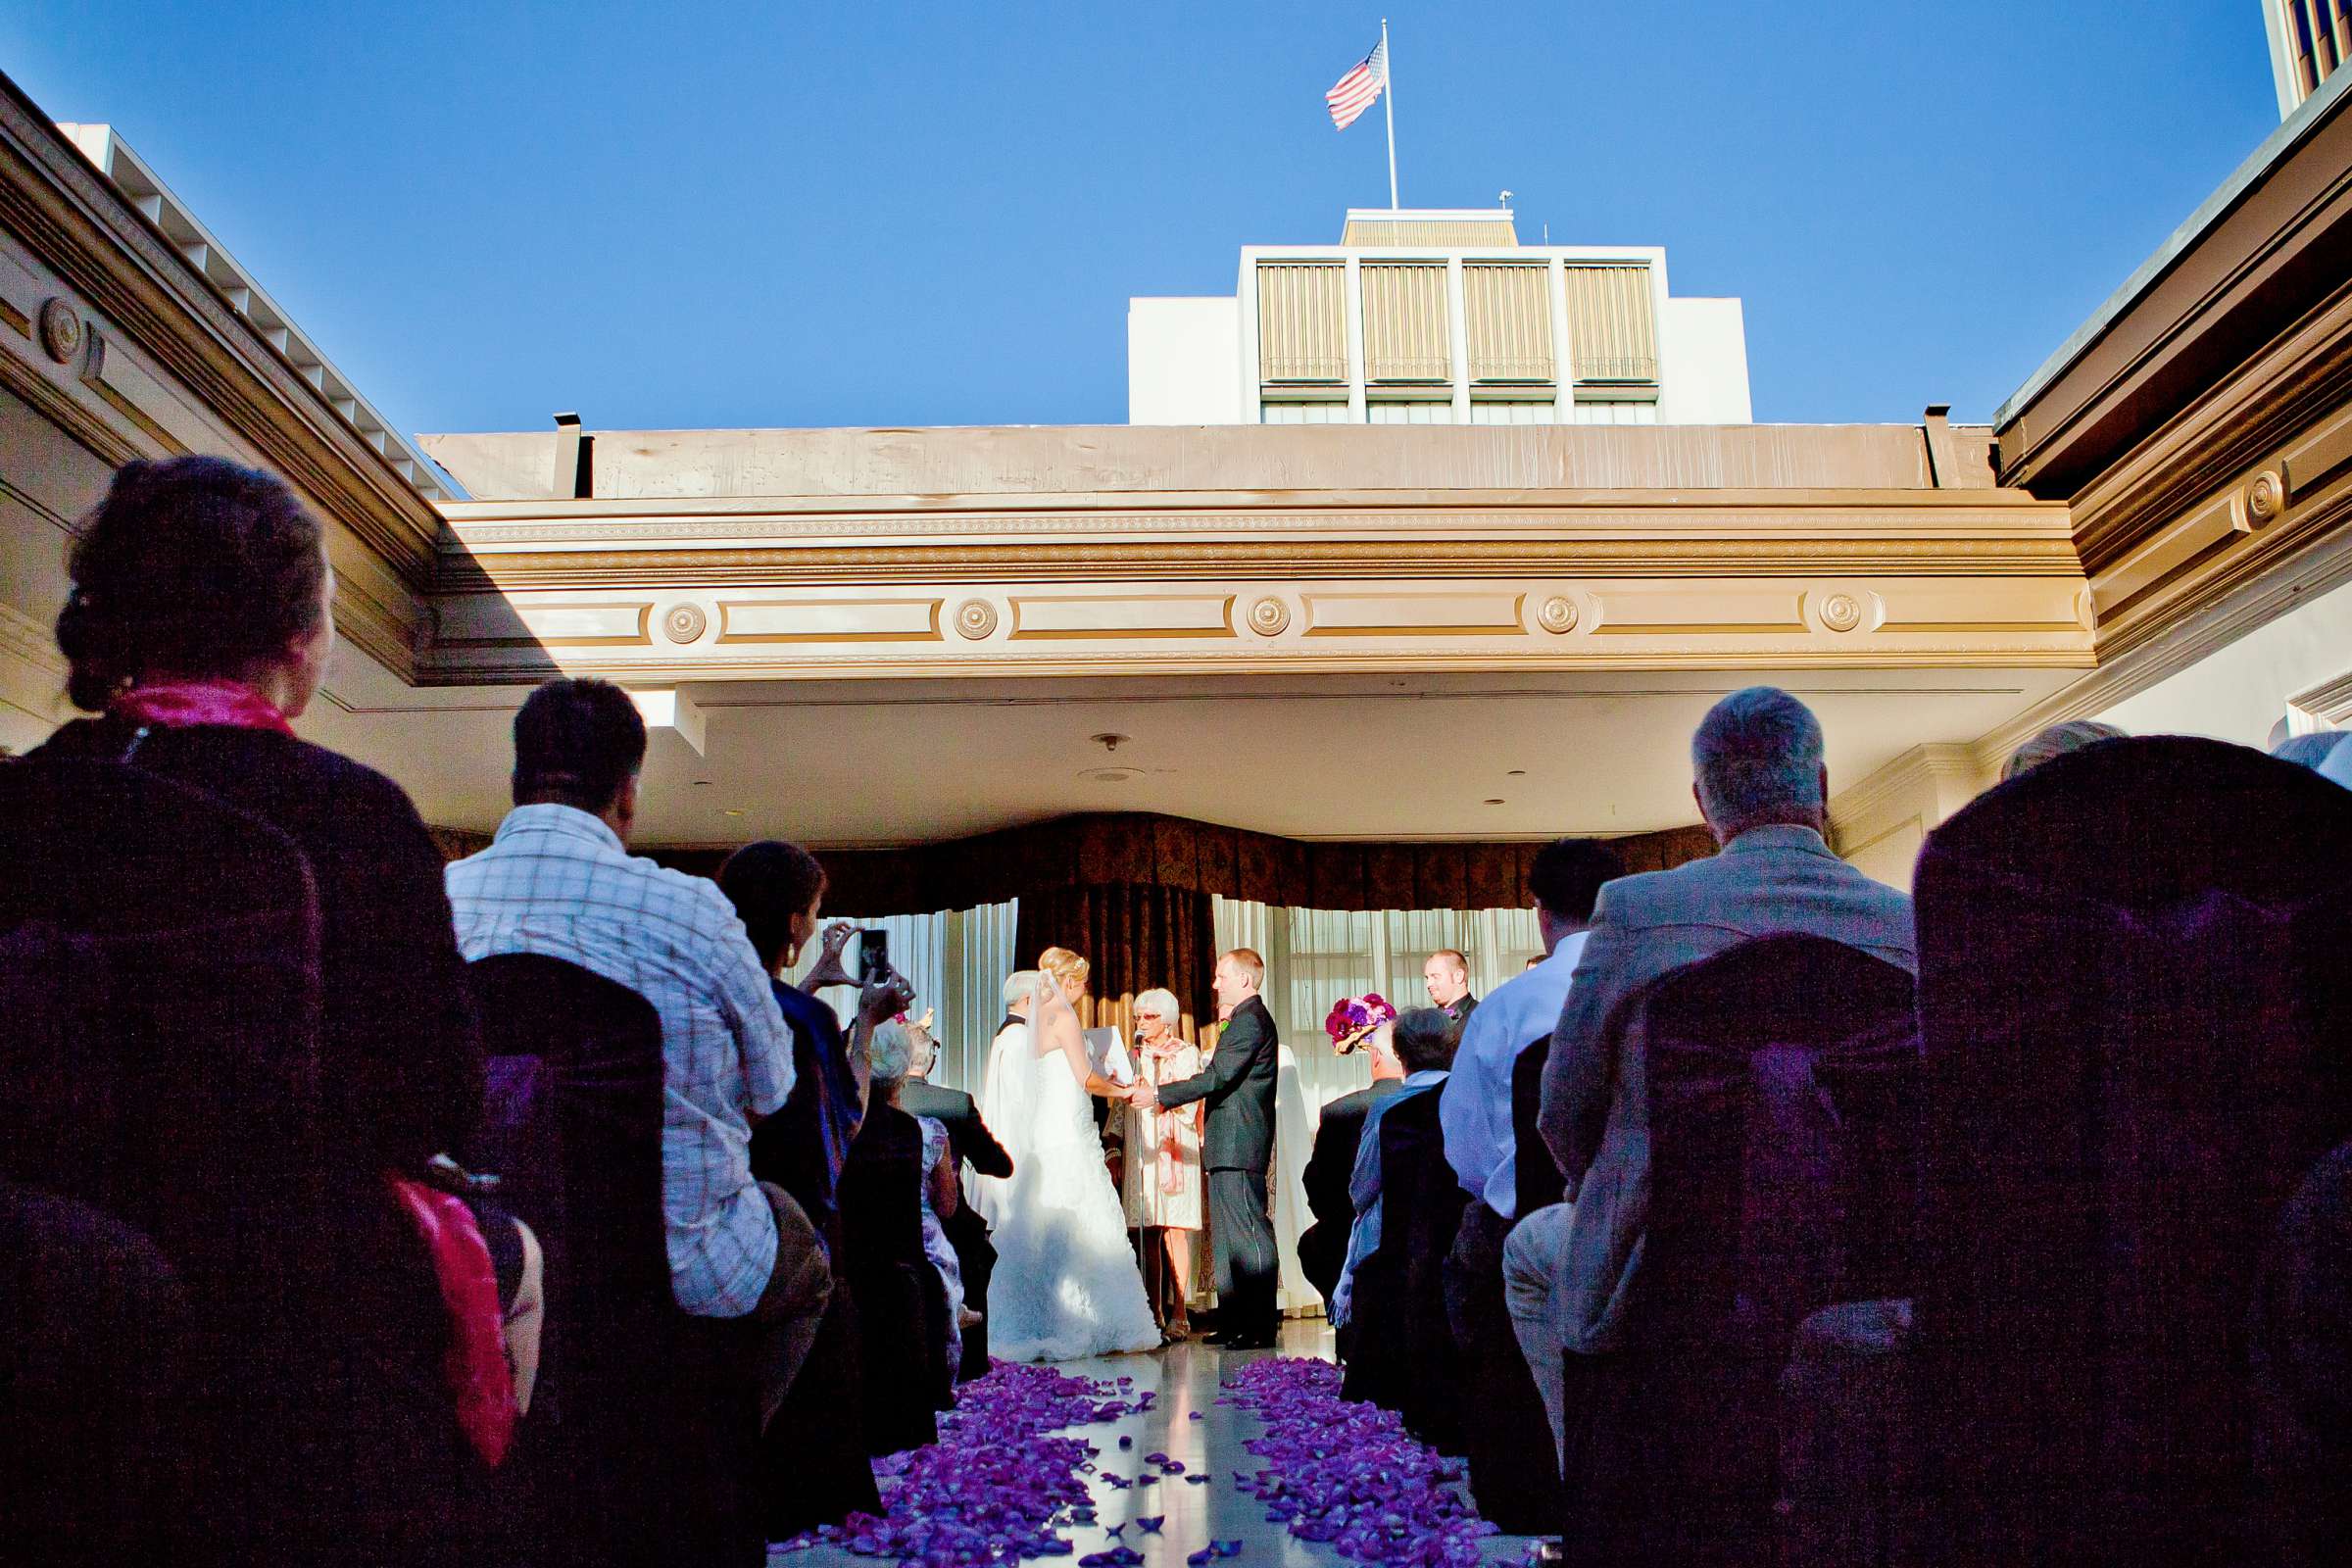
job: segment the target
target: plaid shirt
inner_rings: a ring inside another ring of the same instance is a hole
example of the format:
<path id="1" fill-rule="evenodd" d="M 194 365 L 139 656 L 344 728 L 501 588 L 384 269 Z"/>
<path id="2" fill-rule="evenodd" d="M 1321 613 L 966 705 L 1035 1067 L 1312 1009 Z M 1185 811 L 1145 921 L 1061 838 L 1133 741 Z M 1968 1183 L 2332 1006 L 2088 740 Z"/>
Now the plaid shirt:
<path id="1" fill-rule="evenodd" d="M 764 1116 L 782 1106 L 794 1084 L 792 1038 L 744 927 L 716 884 L 631 856 L 605 821 L 572 808 L 553 804 L 519 807 L 505 817 L 490 848 L 447 867 L 446 880 L 461 949 L 467 959 L 524 952 L 574 962 L 644 996 L 661 1016 L 664 1048 L 663 1201 L 673 1293 L 681 1308 L 699 1316 L 738 1317 L 754 1309 L 773 1271 L 777 1243 L 773 1212 L 750 1172 L 748 1112 Z"/>

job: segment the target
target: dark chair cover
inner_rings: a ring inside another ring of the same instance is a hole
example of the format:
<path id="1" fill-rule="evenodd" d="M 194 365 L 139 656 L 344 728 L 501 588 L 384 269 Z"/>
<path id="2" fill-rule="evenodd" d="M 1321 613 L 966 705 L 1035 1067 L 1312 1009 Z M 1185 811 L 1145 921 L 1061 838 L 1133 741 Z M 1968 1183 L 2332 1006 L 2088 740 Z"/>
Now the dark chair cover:
<path id="1" fill-rule="evenodd" d="M 1446 1270 L 1447 1305 L 1462 1373 L 1455 1398 L 1471 1494 L 1485 1519 L 1510 1534 L 1546 1535 L 1554 1529 L 1563 1509 L 1558 1459 L 1544 1406 L 1526 1361 L 1509 1313 L 1502 1273 L 1502 1250 L 1511 1222 L 1503 1220 L 1481 1197 L 1466 1201 Z M 1544 1066 L 1550 1053 L 1548 1032 L 1520 1051 L 1512 1072 L 1516 1215 L 1561 1200 L 1563 1182 L 1536 1127 Z"/>
<path id="2" fill-rule="evenodd" d="M 120 762 L 39 758 L 0 765 L 0 1015 L 9 1021 L 0 1060 L 0 1177 L 84 1201 L 152 1241 L 176 1273 L 189 1304 L 188 1399 L 201 1461 L 189 1494 L 195 1534 L 246 1559 L 429 1562 L 463 1559 L 499 1538 L 485 1475 L 461 1437 L 441 1366 L 449 1329 L 428 1255 L 371 1169 L 325 1142 L 318 1115 L 318 920 L 307 858 L 283 833 L 205 794 Z"/>
<path id="3" fill-rule="evenodd" d="M 1984 796 L 1930 836 L 1916 879 L 1926 1107 L 1919 1301 L 1925 1475 L 1943 1500 L 1956 1560 L 2157 1564 L 2246 1561 L 2250 1461 L 2247 1323 L 2259 1256 L 2283 1203 L 2319 1158 L 2349 1133 L 2345 936 L 2352 911 L 2352 795 L 2307 770 L 2219 742 L 2163 738 L 2109 742 L 2046 763 Z"/>
<path id="4" fill-rule="evenodd" d="M 1466 1199 L 1445 1155 L 1438 1115 L 1441 1094 L 1434 1087 L 1402 1096 L 1383 1110 L 1375 1131 L 1381 1140 L 1381 1245 L 1358 1264 L 1351 1294 L 1352 1358 L 1348 1371 L 1363 1391 L 1348 1396 L 1369 1398 L 1400 1413 L 1409 1431 L 1443 1453 L 1463 1451 L 1459 1412 L 1460 1361 L 1446 1312 L 1443 1265 L 1453 1245 Z"/>
<path id="5" fill-rule="evenodd" d="M 1512 1122 L 1514 1138 L 1515 1215 L 1520 1218 L 1564 1200 L 1565 1180 L 1539 1128 L 1544 1074 L 1552 1047 L 1548 1034 L 1526 1046 L 1515 1060 L 1512 1077 Z"/>
<path id="6" fill-rule="evenodd" d="M 2314 1567 L 2352 1562 L 2352 1142 L 2324 1156 L 2285 1205 L 2262 1270 L 2252 1324 L 2254 1440 L 2258 1485 L 2272 1548 L 2281 1562 Z"/>
<path id="7" fill-rule="evenodd" d="M 501 1177 L 496 1200 L 533 1228 L 544 1251 L 547 1300 L 538 1385 L 517 1451 L 547 1560 L 563 1564 L 704 1562 L 763 1550 L 745 1483 L 757 1414 L 732 1405 L 725 1420 L 693 1375 L 698 1357 L 685 1342 L 702 1328 L 677 1308 L 671 1291 L 662 1214 L 662 1154 L 663 1057 L 660 1018 L 650 1002 L 626 987 L 567 961 L 537 955 L 501 955 L 469 965 L 487 1060 L 487 1113 L 470 1163 Z"/>
<path id="8" fill-rule="evenodd" d="M 246 1291 L 257 1267 L 277 1275 L 289 1245 L 286 1227 L 323 1200 L 316 1036 L 318 991 L 317 911 L 306 858 L 283 833 L 195 791 L 120 764 L 40 760 L 0 765 L 0 1015 L 9 1021 L 0 1069 L 0 1163 L 22 1184 L 79 1198 L 157 1242 L 199 1302 Z"/>
<path id="9" fill-rule="evenodd" d="M 923 1250 L 921 1214 L 922 1138 L 916 1119 L 891 1104 L 873 1102 L 850 1152 L 839 1188 L 848 1273 L 858 1328 L 868 1448 L 878 1456 L 937 1442 L 935 1358 L 928 1348 L 934 1291 L 944 1298 L 944 1285 Z"/>
<path id="10" fill-rule="evenodd" d="M 199 1435 L 188 1426 L 191 1314 L 177 1275 L 154 1243 L 87 1204 L 0 1182 L 0 1494 L 13 1499 L 0 1534 L 0 1563 L 68 1568 L 117 1568 L 121 1564 L 226 1561 L 231 1554 L 199 1533 L 191 1509 Z"/>
<path id="11" fill-rule="evenodd" d="M 1780 1568 L 1918 1568 L 1940 1556 L 1936 1525 L 1918 1482 L 1916 1325 L 1911 1299 L 1876 1298 L 1827 1306 L 1803 1321 L 1781 1382 L 1781 1481 L 1779 1501 Z"/>
<path id="12" fill-rule="evenodd" d="M 1769 1555 L 1779 1443 L 1777 1382 L 1806 1315 L 1883 1283 L 1887 1234 L 1912 1207 L 1905 1162 L 1886 1157 L 1915 1139 L 1918 1055 L 1910 974 L 1855 949 L 1810 935 L 1780 935 L 1753 940 L 1661 977 L 1636 1002 L 1650 1118 L 1648 1223 L 1629 1285 L 1623 1348 L 1585 1359 L 1585 1405 L 1573 1418 L 1567 1543 L 1578 1559 L 1594 1563 L 1746 1564 Z"/>

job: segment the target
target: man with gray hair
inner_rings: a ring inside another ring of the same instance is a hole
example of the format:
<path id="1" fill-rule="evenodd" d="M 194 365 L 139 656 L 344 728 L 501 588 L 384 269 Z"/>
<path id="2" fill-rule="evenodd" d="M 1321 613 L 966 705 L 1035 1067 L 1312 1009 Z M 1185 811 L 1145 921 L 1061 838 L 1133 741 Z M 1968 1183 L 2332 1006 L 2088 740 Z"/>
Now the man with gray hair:
<path id="1" fill-rule="evenodd" d="M 1621 1281 L 1605 1278 L 1609 1257 L 1625 1255 L 1617 1230 L 1636 1225 L 1646 1185 L 1646 1105 L 1639 1102 L 1641 1075 L 1622 1072 L 1613 1016 L 1628 998 L 1659 976 L 1753 938 L 1788 932 L 1824 937 L 1917 972 L 1911 901 L 1838 858 L 1826 841 L 1828 786 L 1822 730 L 1810 709 L 1786 691 L 1758 685 L 1727 695 L 1710 710 L 1692 738 L 1693 796 L 1722 853 L 1670 869 L 1615 879 L 1602 886 L 1554 1034 L 1544 1073 L 1539 1128 L 1564 1175 L 1568 1201 L 1524 1216 L 1504 1246 L 1505 1282 L 1515 1328 L 1559 1438 L 1563 1351 L 1597 1352 L 1612 1348 L 1622 1305 Z"/>

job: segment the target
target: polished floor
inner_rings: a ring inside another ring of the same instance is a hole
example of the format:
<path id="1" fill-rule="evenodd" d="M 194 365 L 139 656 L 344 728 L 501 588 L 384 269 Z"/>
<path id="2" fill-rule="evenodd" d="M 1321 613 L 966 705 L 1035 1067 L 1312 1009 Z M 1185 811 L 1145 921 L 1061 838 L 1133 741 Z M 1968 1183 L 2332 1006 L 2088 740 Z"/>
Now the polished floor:
<path id="1" fill-rule="evenodd" d="M 1094 1480 L 1097 1524 L 1070 1528 L 1073 1557 L 1038 1559 L 1043 1565 L 1065 1564 L 1122 1542 L 1144 1552 L 1144 1568 L 1184 1568 L 1186 1556 L 1218 1539 L 1245 1543 L 1233 1568 L 1328 1568 L 1347 1561 L 1329 1546 L 1302 1543 L 1264 1518 L 1263 1505 L 1231 1485 L 1234 1471 L 1257 1469 L 1259 1462 L 1243 1446 L 1261 1431 L 1253 1415 L 1215 1400 L 1222 1380 L 1240 1366 L 1266 1353 L 1329 1357 L 1332 1334 L 1325 1322 L 1300 1320 L 1286 1325 L 1278 1352 L 1228 1351 L 1189 1342 L 1157 1351 L 1068 1363 L 1062 1370 L 1092 1378 L 1132 1377 L 1137 1389 L 1158 1394 L 1150 1410 L 1111 1422 L 1070 1430 L 1107 1455 L 1117 1455 L 1119 1437 L 1133 1437 L 1133 1455 L 1160 1451 L 1214 1479 L 1204 1487 L 1170 1483 L 1122 1491 Z M 829 1545 L 771 1558 L 771 1568 L 871 1568 L 872 1561 Z M 1490 1564 L 1519 1562 L 1525 1552 L 1525 1537 L 1490 1537 L 1486 1556 Z M 1157 1536 L 1131 1529 L 1114 1541 L 1107 1529 L 1156 1514 L 1166 1520 Z"/>

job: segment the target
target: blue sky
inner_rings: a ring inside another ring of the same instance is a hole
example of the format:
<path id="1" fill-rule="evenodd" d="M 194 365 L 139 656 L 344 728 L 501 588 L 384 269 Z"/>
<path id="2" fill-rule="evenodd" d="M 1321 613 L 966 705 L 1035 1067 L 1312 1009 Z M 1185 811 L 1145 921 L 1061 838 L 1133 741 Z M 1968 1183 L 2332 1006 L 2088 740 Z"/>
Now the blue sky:
<path id="1" fill-rule="evenodd" d="M 388 416 L 409 430 L 540 428 L 562 408 L 600 427 L 1121 422 L 1125 416 L 1124 315 L 1129 296 L 1230 293 L 1241 244 L 1336 241 L 1344 208 L 1386 202 L 1380 114 L 1335 134 L 1320 95 L 1378 37 L 1379 4 L 0 4 L 0 65 L 53 117 L 113 122 Z M 1982 420 L 2278 122 L 2257 0 L 2023 0 L 1989 5 L 1390 1 L 1402 195 L 1406 205 L 1478 205 L 1511 188 L 1526 239 L 1667 246 L 1674 291 L 1744 298 L 1755 415 L 1761 420 L 1914 420 L 1931 401 Z"/>

